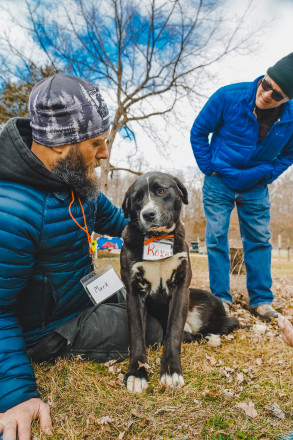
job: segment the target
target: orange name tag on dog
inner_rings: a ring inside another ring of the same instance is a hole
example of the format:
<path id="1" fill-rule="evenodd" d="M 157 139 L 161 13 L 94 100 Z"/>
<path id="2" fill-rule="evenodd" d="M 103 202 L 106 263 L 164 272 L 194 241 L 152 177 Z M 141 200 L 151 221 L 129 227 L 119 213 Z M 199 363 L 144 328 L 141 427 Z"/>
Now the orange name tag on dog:
<path id="1" fill-rule="evenodd" d="M 143 260 L 158 260 L 168 258 L 172 256 L 173 256 L 173 244 L 174 246 L 173 240 L 167 239 L 162 239 L 164 240 L 160 240 L 152 241 L 146 244 L 144 244 L 143 255 Z"/>

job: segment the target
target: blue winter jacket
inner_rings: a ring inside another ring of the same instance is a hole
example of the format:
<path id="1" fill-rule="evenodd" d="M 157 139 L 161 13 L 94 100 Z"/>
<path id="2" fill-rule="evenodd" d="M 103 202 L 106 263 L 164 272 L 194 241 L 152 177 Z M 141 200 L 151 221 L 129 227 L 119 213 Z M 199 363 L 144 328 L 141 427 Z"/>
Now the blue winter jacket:
<path id="1" fill-rule="evenodd" d="M 86 233 L 71 219 L 68 208 L 71 201 L 71 189 L 49 171 L 30 150 L 31 141 L 31 132 L 29 120 L 24 118 L 14 118 L 7 123 L 0 135 L 0 322 L 0 413 L 30 398 L 39 396 L 32 368 L 25 349 L 35 344 L 54 329 L 92 305 L 79 280 L 93 269 Z M 114 236 L 120 236 L 127 222 L 121 210 L 115 207 L 101 192 L 96 200 L 88 200 L 83 202 L 89 233 L 93 231 Z M 80 204 L 76 200 L 71 209 L 73 216 L 83 226 L 83 218 Z"/>
<path id="2" fill-rule="evenodd" d="M 282 114 L 272 127 L 266 137 L 258 144 L 259 127 L 254 112 L 257 83 L 261 77 L 252 82 L 240 83 L 220 88 L 208 101 L 195 120 L 191 132 L 191 143 L 194 155 L 200 170 L 207 175 L 216 172 L 221 175 L 225 182 L 233 191 L 240 192 L 250 189 L 261 182 L 270 183 L 274 180 L 293 163 L 293 104 L 292 99 L 284 104 Z M 212 136 L 209 142 L 209 136 L 212 132 Z"/>

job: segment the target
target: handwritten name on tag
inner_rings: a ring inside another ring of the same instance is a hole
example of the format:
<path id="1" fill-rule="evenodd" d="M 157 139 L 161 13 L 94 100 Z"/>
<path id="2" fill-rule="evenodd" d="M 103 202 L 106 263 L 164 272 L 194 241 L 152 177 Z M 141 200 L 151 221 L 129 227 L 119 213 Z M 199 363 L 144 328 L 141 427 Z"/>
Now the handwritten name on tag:
<path id="1" fill-rule="evenodd" d="M 159 241 L 154 241 L 145 245 L 144 246 L 143 255 L 143 259 L 146 260 L 158 260 L 166 258 L 173 256 L 173 242 L 170 240 L 164 240 Z"/>
<path id="2" fill-rule="evenodd" d="M 89 282 L 86 287 L 92 298 L 95 303 L 98 304 L 102 302 L 106 299 L 111 296 L 122 288 L 124 287 L 124 285 L 118 276 L 113 267 L 106 272 L 99 276 L 94 278 L 93 281 Z"/>

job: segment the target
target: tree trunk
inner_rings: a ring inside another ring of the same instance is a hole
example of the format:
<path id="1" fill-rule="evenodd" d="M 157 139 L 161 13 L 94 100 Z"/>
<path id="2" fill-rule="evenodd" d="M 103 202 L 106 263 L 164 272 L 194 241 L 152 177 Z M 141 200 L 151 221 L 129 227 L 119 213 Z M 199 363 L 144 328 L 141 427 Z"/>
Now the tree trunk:
<path id="1" fill-rule="evenodd" d="M 101 178 L 100 180 L 101 190 L 106 196 L 108 193 L 108 184 L 110 167 L 111 153 L 112 147 L 118 130 L 116 126 L 115 122 L 114 122 L 109 136 L 107 140 L 107 146 L 109 154 L 109 158 L 107 160 L 103 160 L 101 163 Z M 117 119 L 117 114 L 116 117 Z"/>
<path id="2" fill-rule="evenodd" d="M 108 193 L 108 187 L 109 173 L 110 163 L 110 159 L 106 159 L 108 160 L 103 160 L 103 162 L 101 164 L 101 173 L 100 184 L 101 190 L 106 196 Z"/>

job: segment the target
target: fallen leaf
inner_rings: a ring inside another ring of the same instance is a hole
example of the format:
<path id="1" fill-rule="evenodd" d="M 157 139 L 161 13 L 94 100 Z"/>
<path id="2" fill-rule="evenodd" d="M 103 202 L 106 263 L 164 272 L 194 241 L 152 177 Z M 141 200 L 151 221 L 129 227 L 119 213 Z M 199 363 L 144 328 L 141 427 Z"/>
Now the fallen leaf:
<path id="1" fill-rule="evenodd" d="M 228 389 L 224 389 L 223 392 L 224 395 L 229 398 L 233 398 L 235 395 L 235 394 L 232 390 Z"/>
<path id="2" fill-rule="evenodd" d="M 132 409 L 131 414 L 133 416 L 137 418 L 140 418 L 141 416 L 137 411 L 136 409 Z"/>
<path id="3" fill-rule="evenodd" d="M 229 373 L 234 373 L 235 371 L 235 369 L 233 368 L 228 367 L 224 367 L 224 370 Z"/>
<path id="4" fill-rule="evenodd" d="M 229 335 L 225 335 L 225 339 L 227 340 L 231 340 L 235 339 L 235 336 L 232 334 L 227 334 Z"/>
<path id="5" fill-rule="evenodd" d="M 103 432 L 108 431 L 110 430 L 109 423 L 115 422 L 114 421 L 114 419 L 108 416 L 104 416 L 96 420 L 96 422 L 99 426 L 100 431 Z"/>
<path id="6" fill-rule="evenodd" d="M 202 392 L 202 396 L 212 398 L 210 399 L 214 399 L 218 397 L 218 393 L 217 390 L 213 389 L 206 389 Z"/>
<path id="7" fill-rule="evenodd" d="M 285 418 L 285 414 L 277 403 L 274 403 L 270 406 L 265 406 L 265 409 L 271 413 L 274 416 L 280 419 L 284 419 Z"/>
<path id="8" fill-rule="evenodd" d="M 237 404 L 236 403 L 236 408 L 238 408 L 244 412 L 248 417 L 253 418 L 257 417 L 258 415 L 257 411 L 255 409 L 253 402 L 249 401 L 248 404 L 244 403 L 245 402 L 241 402 Z"/>
<path id="9" fill-rule="evenodd" d="M 97 419 L 97 423 L 100 425 L 106 425 L 110 423 L 114 422 L 114 419 L 108 416 L 104 416 L 99 419 Z"/>
<path id="10" fill-rule="evenodd" d="M 200 403 L 202 402 L 196 399 L 194 399 L 193 402 L 195 404 L 198 406 L 201 406 L 202 403 Z"/>
<path id="11" fill-rule="evenodd" d="M 213 355 L 212 356 L 208 356 L 206 353 L 206 358 L 210 363 L 212 365 L 216 365 L 217 361 Z"/>
<path id="12" fill-rule="evenodd" d="M 178 408 L 170 406 L 166 406 L 164 407 L 163 407 L 159 409 L 154 413 L 157 414 L 163 414 L 163 413 L 175 411 Z"/>
<path id="13" fill-rule="evenodd" d="M 118 382 L 122 385 L 124 381 L 124 376 L 121 372 L 118 376 Z"/>
<path id="14" fill-rule="evenodd" d="M 264 324 L 254 324 L 252 327 L 253 332 L 258 335 L 262 335 L 265 334 L 266 330 L 267 330 L 267 326 Z"/>
<path id="15" fill-rule="evenodd" d="M 114 388 L 116 388 L 120 385 L 118 384 L 117 383 L 117 382 L 113 380 L 111 380 L 107 382 L 108 385 Z"/>
<path id="16" fill-rule="evenodd" d="M 261 358 L 257 358 L 255 361 L 255 362 L 259 367 L 262 363 L 262 359 Z"/>
<path id="17" fill-rule="evenodd" d="M 149 364 L 140 362 L 138 360 L 139 368 L 143 368 L 141 367 L 146 368 L 144 369 L 148 372 L 151 372 L 152 370 L 151 366 Z"/>
<path id="18" fill-rule="evenodd" d="M 148 416 L 143 413 L 137 413 L 139 412 L 135 409 L 134 408 L 131 412 L 131 415 L 136 418 L 139 418 L 140 420 L 140 424 L 149 424 L 152 420 L 152 418 Z"/>
<path id="19" fill-rule="evenodd" d="M 116 362 L 117 364 L 117 360 L 111 360 L 109 361 L 104 364 L 107 368 L 115 364 Z"/>
<path id="20" fill-rule="evenodd" d="M 237 374 L 236 381 L 240 383 L 242 383 L 244 380 L 244 376 L 242 372 L 241 372 Z"/>

